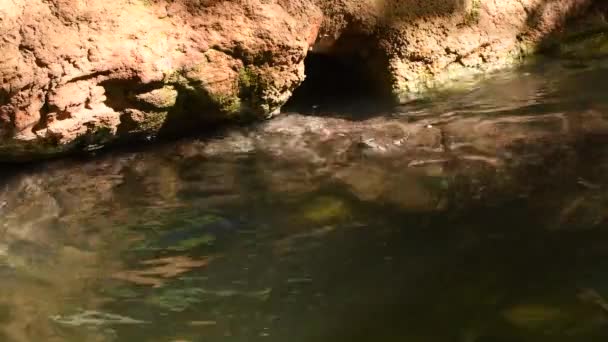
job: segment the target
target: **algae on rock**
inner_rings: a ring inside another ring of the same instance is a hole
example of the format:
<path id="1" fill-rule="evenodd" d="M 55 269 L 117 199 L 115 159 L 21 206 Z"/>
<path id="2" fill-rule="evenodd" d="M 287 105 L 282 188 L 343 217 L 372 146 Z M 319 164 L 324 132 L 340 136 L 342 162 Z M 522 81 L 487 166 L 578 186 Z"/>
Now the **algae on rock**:
<path id="1" fill-rule="evenodd" d="M 145 93 L 135 95 L 136 99 L 144 104 L 151 106 L 156 109 L 169 109 L 175 106 L 177 101 L 178 93 L 174 86 L 168 85 L 161 88 L 155 89 Z"/>

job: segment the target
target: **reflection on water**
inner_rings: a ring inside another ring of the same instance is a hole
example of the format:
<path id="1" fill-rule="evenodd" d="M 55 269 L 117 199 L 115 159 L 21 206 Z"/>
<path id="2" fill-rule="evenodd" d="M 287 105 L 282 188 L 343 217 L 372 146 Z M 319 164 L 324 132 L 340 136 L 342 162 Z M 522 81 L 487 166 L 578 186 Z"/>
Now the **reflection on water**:
<path id="1" fill-rule="evenodd" d="M 0 341 L 456 341 L 469 342 L 532 341 L 605 341 L 608 336 L 608 195 L 608 96 L 608 70 L 601 68 L 571 70 L 555 65 L 497 75 L 472 89 L 402 106 L 385 116 L 356 122 L 335 118 L 315 118 L 292 115 L 252 129 L 227 132 L 226 137 L 208 141 L 185 141 L 156 146 L 148 151 L 123 151 L 86 160 L 59 161 L 3 175 L 0 190 Z"/>

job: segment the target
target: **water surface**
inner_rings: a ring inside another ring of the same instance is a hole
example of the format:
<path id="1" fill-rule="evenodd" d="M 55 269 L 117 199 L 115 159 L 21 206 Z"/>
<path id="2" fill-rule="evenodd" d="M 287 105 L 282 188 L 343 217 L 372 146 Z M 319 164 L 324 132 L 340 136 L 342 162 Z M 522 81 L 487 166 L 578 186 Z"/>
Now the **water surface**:
<path id="1" fill-rule="evenodd" d="M 311 119 L 310 131 L 296 132 L 291 128 L 255 128 L 211 140 L 199 139 L 162 144 L 140 151 L 119 151 L 87 159 L 57 161 L 5 173 L 0 191 L 0 341 L 296 341 L 420 341 L 429 342 L 606 341 L 608 337 L 608 160 L 608 69 L 600 65 L 575 70 L 560 62 L 501 73 L 457 91 L 401 106 L 370 121 L 357 121 L 358 133 L 349 135 L 354 126 L 347 119 L 326 126 L 321 119 Z M 391 136 L 383 127 L 406 127 Z"/>

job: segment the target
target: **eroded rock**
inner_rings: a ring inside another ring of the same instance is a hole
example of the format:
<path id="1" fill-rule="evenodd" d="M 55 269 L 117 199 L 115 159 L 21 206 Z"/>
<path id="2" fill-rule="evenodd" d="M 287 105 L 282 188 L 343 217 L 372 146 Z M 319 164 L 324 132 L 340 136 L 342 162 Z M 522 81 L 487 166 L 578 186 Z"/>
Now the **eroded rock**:
<path id="1" fill-rule="evenodd" d="M 0 3 L 0 50 L 4 51 L 0 65 L 0 159 L 4 161 L 38 158 L 80 148 L 84 145 L 102 145 L 119 138 L 142 133 L 154 135 L 164 127 L 166 121 L 185 122 L 181 126 L 193 129 L 228 118 L 242 112 L 263 116 L 276 111 L 303 78 L 303 63 L 313 31 L 317 30 L 321 15 L 320 10 L 306 0 L 293 5 L 283 5 L 278 2 L 242 1 L 231 2 L 223 1 L 197 3 L 185 1 L 90 1 L 86 3 L 68 0 L 40 1 L 29 2 L 18 0 Z"/>
<path id="2" fill-rule="evenodd" d="M 492 70 L 513 63 L 529 52 L 549 34 L 562 28 L 567 18 L 583 13 L 593 0 L 429 1 L 390 0 L 384 1 L 354 0 L 275 0 L 203 1 L 131 0 L 89 1 L 63 0 L 41 1 L 10 0 L 0 3 L 0 50 L 4 53 L 0 65 L 0 161 L 31 160 L 83 148 L 88 149 L 135 136 L 152 137 L 165 132 L 181 135 L 186 129 L 194 131 L 216 123 L 241 117 L 265 117 L 276 113 L 305 78 L 304 60 L 308 52 L 333 54 L 345 59 L 354 54 L 366 60 L 379 86 L 388 89 L 392 97 L 402 99 L 470 73 Z"/>

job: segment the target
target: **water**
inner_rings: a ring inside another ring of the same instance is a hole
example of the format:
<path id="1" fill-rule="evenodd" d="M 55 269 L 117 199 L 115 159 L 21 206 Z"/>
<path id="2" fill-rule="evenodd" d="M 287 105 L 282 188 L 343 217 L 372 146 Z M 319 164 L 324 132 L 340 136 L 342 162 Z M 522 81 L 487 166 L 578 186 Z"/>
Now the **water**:
<path id="1" fill-rule="evenodd" d="M 118 151 L 84 159 L 58 161 L 5 172 L 0 190 L 0 341 L 16 341 L 421 341 L 430 342 L 605 341 L 608 336 L 608 197 L 605 190 L 608 185 L 608 70 L 600 64 L 584 69 L 572 69 L 560 62 L 502 73 L 457 92 L 439 94 L 430 100 L 411 103 L 369 120 L 354 121 L 293 116 L 248 130 L 228 131 L 217 139 L 187 140 L 136 150 Z"/>

